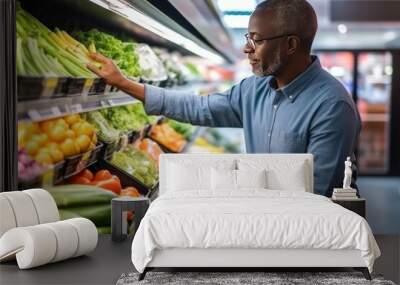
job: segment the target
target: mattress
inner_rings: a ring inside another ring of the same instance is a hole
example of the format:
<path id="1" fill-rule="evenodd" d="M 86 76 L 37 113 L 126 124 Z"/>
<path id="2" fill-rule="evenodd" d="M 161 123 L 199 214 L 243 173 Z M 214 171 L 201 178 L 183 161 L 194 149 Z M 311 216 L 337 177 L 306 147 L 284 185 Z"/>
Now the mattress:
<path id="1" fill-rule="evenodd" d="M 193 191 L 173 192 L 165 193 L 154 201 L 139 226 L 132 244 L 132 261 L 137 271 L 142 272 L 153 258 L 155 250 L 175 248 L 186 249 L 229 249 L 310 249 L 359 250 L 366 266 L 372 272 L 374 260 L 381 254 L 368 224 L 362 217 L 332 202 L 328 198 L 307 192 L 258 189 L 242 189 L 238 191 L 222 191 L 216 192 Z"/>

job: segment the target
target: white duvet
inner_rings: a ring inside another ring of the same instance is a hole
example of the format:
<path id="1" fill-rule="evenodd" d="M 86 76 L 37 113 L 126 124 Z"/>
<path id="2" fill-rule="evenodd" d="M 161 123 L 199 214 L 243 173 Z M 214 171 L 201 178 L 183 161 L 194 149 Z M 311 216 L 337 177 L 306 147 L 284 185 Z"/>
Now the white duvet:
<path id="1" fill-rule="evenodd" d="M 254 248 L 327 249 L 359 249 L 367 267 L 371 273 L 374 261 L 380 255 L 380 251 L 372 234 L 370 227 L 362 217 L 332 202 L 326 197 L 305 192 L 293 191 L 283 191 L 259 189 L 239 190 L 241 191 L 211 193 L 194 191 L 174 192 L 164 194 L 154 201 L 140 224 L 132 244 L 132 261 L 136 269 L 141 273 L 152 258 L 155 249 L 176 248 Z"/>

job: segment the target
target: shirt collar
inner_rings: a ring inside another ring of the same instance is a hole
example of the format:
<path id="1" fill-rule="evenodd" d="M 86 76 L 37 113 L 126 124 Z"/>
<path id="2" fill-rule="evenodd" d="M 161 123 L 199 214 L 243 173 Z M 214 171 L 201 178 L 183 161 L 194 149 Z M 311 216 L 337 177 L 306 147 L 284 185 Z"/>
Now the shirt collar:
<path id="1" fill-rule="evenodd" d="M 292 104 L 295 101 L 297 97 L 306 86 L 309 81 L 313 78 L 320 72 L 322 68 L 318 56 L 311 56 L 312 62 L 310 66 L 302 73 L 299 75 L 287 85 L 282 88 L 277 89 L 276 82 L 275 78 L 272 78 L 269 82 L 270 87 L 277 91 L 281 91 L 287 98 Z"/>

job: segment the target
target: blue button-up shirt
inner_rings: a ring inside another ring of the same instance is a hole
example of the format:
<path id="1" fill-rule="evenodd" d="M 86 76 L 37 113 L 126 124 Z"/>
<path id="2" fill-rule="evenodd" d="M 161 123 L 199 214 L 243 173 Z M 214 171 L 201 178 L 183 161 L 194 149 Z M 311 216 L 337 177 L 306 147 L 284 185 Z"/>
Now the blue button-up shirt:
<path id="1" fill-rule="evenodd" d="M 322 195 L 331 196 L 333 187 L 342 187 L 344 168 L 344 162 L 347 156 L 354 156 L 354 150 L 361 127 L 360 118 L 354 102 L 342 84 L 322 68 L 318 59 L 313 57 L 313 62 L 306 70 L 283 88 L 278 89 L 274 77 L 260 77 L 254 76 L 246 78 L 225 92 L 201 96 L 186 92 L 168 90 L 147 85 L 145 87 L 145 109 L 148 114 L 155 115 L 161 114 L 174 119 L 197 125 L 216 127 L 239 127 L 244 129 L 246 148 L 247 153 L 310 153 L 314 155 L 314 192 Z"/>

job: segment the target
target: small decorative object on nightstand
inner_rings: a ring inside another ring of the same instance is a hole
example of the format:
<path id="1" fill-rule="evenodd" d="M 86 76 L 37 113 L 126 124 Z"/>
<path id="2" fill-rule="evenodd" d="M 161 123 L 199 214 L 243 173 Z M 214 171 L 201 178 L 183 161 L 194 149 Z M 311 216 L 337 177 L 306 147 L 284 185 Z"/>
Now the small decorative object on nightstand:
<path id="1" fill-rule="evenodd" d="M 334 188 L 332 196 L 332 201 L 356 213 L 365 218 L 366 216 L 366 199 L 358 198 L 357 194 L 357 190 L 350 187 L 351 182 L 352 178 L 352 163 L 350 157 L 347 157 L 345 163 L 345 167 L 343 184 L 343 188 Z"/>
<path id="2" fill-rule="evenodd" d="M 137 229 L 148 208 L 150 204 L 149 198 L 143 197 L 134 197 L 125 196 L 121 197 L 115 198 L 111 200 L 112 206 L 112 221 L 111 225 L 112 235 L 112 241 L 122 241 L 126 239 L 128 230 L 126 216 L 124 216 L 124 212 L 129 211 L 134 211 L 134 221 L 136 229 Z"/>
<path id="3" fill-rule="evenodd" d="M 366 199 L 362 198 L 356 198 L 354 199 L 332 199 L 333 202 L 340 205 L 345 208 L 354 212 L 358 214 L 364 218 L 366 218 Z"/>

